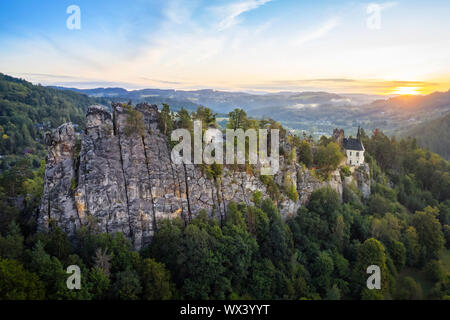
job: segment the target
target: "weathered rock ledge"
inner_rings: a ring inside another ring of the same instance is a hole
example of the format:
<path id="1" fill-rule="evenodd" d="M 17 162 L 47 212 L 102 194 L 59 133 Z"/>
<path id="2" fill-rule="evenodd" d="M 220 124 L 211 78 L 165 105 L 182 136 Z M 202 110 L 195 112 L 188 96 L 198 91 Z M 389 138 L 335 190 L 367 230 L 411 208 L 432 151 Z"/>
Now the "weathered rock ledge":
<path id="1" fill-rule="evenodd" d="M 257 174 L 235 171 L 225 167 L 222 177 L 214 181 L 208 178 L 199 166 L 174 164 L 171 159 L 166 136 L 162 135 L 157 128 L 159 114 L 156 106 L 145 104 L 136 105 L 136 109 L 142 113 L 146 131 L 143 136 L 134 133 L 125 134 L 126 123 L 128 114 L 120 104 L 114 104 L 112 114 L 106 107 L 97 105 L 90 106 L 87 113 L 86 131 L 78 138 L 71 123 L 63 124 L 45 138 L 49 147 L 44 182 L 44 190 L 38 222 L 39 228 L 44 229 L 51 223 L 55 223 L 71 234 L 81 227 L 87 225 L 101 232 L 122 232 L 129 237 L 137 249 L 149 243 L 160 219 L 179 216 L 187 221 L 204 208 L 210 215 L 220 219 L 226 215 L 226 208 L 230 201 L 251 204 L 254 192 L 260 190 L 264 197 L 269 197 L 265 186 Z M 287 164 L 281 155 L 280 170 L 274 177 L 274 181 L 282 188 L 286 176 L 295 181 L 299 198 L 295 203 L 285 196 L 278 204 L 280 212 L 284 217 L 295 214 L 300 206 L 305 204 L 314 190 L 327 185 L 334 189 L 342 196 L 344 184 L 337 169 L 328 182 L 319 182 L 310 171 L 295 164 Z M 368 165 L 355 172 L 354 177 L 345 178 L 345 183 L 356 183 L 365 197 L 370 193 L 370 183 Z"/>

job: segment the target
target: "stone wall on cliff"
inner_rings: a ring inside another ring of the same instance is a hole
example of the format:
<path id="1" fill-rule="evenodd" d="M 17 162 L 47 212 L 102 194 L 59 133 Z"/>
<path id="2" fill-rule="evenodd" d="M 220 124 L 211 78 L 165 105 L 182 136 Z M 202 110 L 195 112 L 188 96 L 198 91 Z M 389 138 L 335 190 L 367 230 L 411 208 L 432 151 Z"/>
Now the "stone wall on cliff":
<path id="1" fill-rule="evenodd" d="M 159 113 L 156 106 L 145 104 L 136 105 L 136 110 L 142 113 L 144 126 L 143 133 L 126 131 L 128 115 L 127 108 L 120 104 L 114 104 L 112 113 L 107 107 L 98 105 L 90 106 L 87 113 L 85 132 L 80 137 L 76 136 L 72 124 L 63 124 L 45 138 L 49 147 L 44 182 L 44 192 L 40 208 L 38 223 L 40 229 L 47 229 L 50 223 L 55 223 L 70 234 L 74 234 L 79 227 L 86 226 L 102 232 L 123 232 L 132 242 L 135 248 L 139 249 L 149 243 L 160 219 L 179 217 L 187 221 L 204 208 L 212 218 L 224 219 L 229 201 L 252 204 L 252 199 L 255 191 L 261 191 L 264 198 L 269 196 L 265 184 L 260 181 L 259 174 L 225 167 L 221 176 L 215 179 L 207 177 L 200 165 L 175 164 L 171 160 L 167 137 L 158 130 Z M 283 191 L 284 180 L 288 175 L 295 183 L 299 198 L 295 202 L 283 195 L 277 204 L 282 215 L 287 217 L 295 214 L 300 206 L 305 205 L 314 189 L 329 186 L 338 192 L 342 199 L 343 185 L 338 169 L 333 172 L 329 181 L 322 182 L 314 176 L 311 171 L 287 160 L 280 156 L 280 169 L 273 179 Z M 363 190 L 363 194 L 370 193 L 370 180 L 363 174 L 369 170 L 364 169 L 356 179 Z"/>

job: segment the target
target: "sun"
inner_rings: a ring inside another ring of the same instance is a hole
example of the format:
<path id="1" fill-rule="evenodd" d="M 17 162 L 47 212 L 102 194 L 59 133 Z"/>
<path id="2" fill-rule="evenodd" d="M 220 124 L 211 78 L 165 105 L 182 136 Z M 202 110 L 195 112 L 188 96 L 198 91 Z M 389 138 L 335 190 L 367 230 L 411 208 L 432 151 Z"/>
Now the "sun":
<path id="1" fill-rule="evenodd" d="M 419 89 L 418 87 L 396 87 L 393 92 L 394 94 L 403 95 L 416 95 L 420 94 Z"/>

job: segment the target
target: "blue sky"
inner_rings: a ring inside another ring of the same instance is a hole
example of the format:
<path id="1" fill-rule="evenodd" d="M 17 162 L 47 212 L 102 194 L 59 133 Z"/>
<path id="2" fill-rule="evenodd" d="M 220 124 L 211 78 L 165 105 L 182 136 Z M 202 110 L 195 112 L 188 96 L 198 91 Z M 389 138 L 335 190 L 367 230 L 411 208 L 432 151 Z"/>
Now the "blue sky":
<path id="1" fill-rule="evenodd" d="M 118 86 L 129 88 L 151 87 L 185 89 L 210 88 L 229 90 L 299 91 L 312 90 L 389 94 L 397 91 L 419 93 L 450 89 L 450 43 L 448 39 L 450 28 L 450 1 L 417 1 L 413 0 L 373 2 L 357 1 L 245 0 L 221 1 L 142 0 L 126 1 L 48 1 L 2 0 L 0 4 L 0 72 L 25 78 L 35 83 L 81 87 Z M 81 30 L 68 30 L 66 8 L 76 4 L 81 10 Z M 380 19 L 374 26 L 373 13 L 369 8 L 375 6 L 379 10 Z"/>

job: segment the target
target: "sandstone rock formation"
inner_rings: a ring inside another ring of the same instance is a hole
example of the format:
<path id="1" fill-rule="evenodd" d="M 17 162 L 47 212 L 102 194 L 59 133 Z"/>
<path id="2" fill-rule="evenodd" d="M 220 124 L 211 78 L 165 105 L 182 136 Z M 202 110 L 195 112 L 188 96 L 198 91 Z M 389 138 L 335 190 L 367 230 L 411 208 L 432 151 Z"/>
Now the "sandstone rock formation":
<path id="1" fill-rule="evenodd" d="M 266 188 L 259 178 L 258 173 L 242 172 L 225 167 L 221 177 L 214 179 L 208 178 L 200 166 L 176 164 L 172 162 L 166 136 L 160 133 L 157 126 L 159 115 L 156 105 L 138 104 L 135 109 L 142 113 L 144 126 L 143 134 L 136 132 L 126 132 L 128 112 L 121 104 L 113 104 L 112 113 L 107 107 L 95 105 L 88 108 L 85 132 L 78 138 L 71 123 L 64 124 L 45 137 L 49 148 L 46 165 L 44 192 L 40 208 L 38 224 L 41 229 L 47 228 L 50 223 L 56 223 L 71 235 L 82 226 L 93 228 L 101 232 L 122 232 L 131 239 L 134 247 L 138 249 L 149 243 L 160 219 L 179 216 L 187 221 L 204 208 L 210 216 L 220 219 L 224 218 L 229 201 L 251 204 L 254 192 L 260 190 L 265 198 L 269 195 Z M 282 188 L 285 177 L 289 176 L 295 183 L 300 198 L 295 202 L 285 197 L 277 203 L 281 214 L 285 217 L 295 214 L 300 206 L 305 204 L 314 190 L 328 185 L 337 191 L 342 198 L 343 184 L 337 169 L 328 182 L 321 182 L 308 170 L 295 163 L 289 164 L 281 155 L 280 170 L 275 176 L 274 181 Z M 363 167 L 357 179 L 364 195 L 370 192 L 370 181 L 364 173 L 368 174 L 368 167 Z"/>

